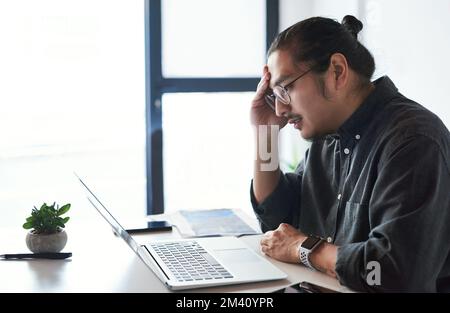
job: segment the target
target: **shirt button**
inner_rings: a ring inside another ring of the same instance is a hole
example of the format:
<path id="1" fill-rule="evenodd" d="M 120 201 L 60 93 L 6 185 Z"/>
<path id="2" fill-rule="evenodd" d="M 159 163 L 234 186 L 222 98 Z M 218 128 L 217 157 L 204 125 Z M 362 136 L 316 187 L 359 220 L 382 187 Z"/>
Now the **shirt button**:
<path id="1" fill-rule="evenodd" d="M 331 243 L 332 242 L 332 238 L 330 237 L 328 237 L 327 240 L 328 243 Z"/>
<path id="2" fill-rule="evenodd" d="M 337 199 L 340 200 L 341 198 L 341 194 L 338 194 Z"/>
<path id="3" fill-rule="evenodd" d="M 347 156 L 350 152 L 351 151 L 347 148 L 346 149 L 345 147 L 344 152 Z"/>
<path id="4" fill-rule="evenodd" d="M 358 134 L 354 137 L 358 140 L 361 138 L 359 134 Z"/>

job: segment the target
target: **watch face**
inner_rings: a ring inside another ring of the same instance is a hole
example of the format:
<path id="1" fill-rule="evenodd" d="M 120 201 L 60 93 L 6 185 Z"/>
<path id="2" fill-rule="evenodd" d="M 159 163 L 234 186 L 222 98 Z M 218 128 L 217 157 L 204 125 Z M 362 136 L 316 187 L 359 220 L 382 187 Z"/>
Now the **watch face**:
<path id="1" fill-rule="evenodd" d="M 312 237 L 308 237 L 302 244 L 301 246 L 306 249 L 310 250 L 321 240 L 320 238 Z"/>

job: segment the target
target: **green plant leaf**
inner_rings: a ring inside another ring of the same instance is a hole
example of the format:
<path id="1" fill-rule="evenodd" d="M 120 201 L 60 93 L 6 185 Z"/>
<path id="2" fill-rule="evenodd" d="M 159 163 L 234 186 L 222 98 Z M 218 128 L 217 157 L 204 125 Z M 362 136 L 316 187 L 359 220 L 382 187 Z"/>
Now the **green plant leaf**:
<path id="1" fill-rule="evenodd" d="M 49 234 L 57 232 L 59 228 L 64 228 L 66 223 L 69 219 L 68 217 L 64 218 L 60 217 L 60 215 L 65 214 L 70 208 L 71 204 L 66 204 L 61 207 L 55 202 L 50 206 L 45 203 L 38 210 L 35 206 L 33 210 L 32 208 L 31 216 L 26 218 L 26 223 L 22 225 L 25 229 L 29 229 L 34 228 L 35 233 L 40 233 Z"/>
<path id="2" fill-rule="evenodd" d="M 26 222 L 28 223 L 24 223 L 23 226 L 24 229 L 29 229 L 33 228 L 33 224 L 30 222 Z"/>
<path id="3" fill-rule="evenodd" d="M 67 213 L 67 210 L 68 212 L 71 206 L 71 204 L 67 204 L 65 205 L 58 209 L 60 210 L 57 211 L 57 215 L 59 216 L 64 214 Z"/>

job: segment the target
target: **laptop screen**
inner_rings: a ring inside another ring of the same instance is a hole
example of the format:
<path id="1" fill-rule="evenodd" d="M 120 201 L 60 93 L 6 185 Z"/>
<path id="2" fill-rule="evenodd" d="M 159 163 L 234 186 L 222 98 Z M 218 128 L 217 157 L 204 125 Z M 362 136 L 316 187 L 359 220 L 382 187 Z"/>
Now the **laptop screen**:
<path id="1" fill-rule="evenodd" d="M 139 246 L 137 243 L 112 215 L 101 202 L 87 186 L 77 174 L 75 174 L 82 185 L 87 192 L 87 197 L 89 201 L 94 207 L 103 217 L 111 226 L 118 236 L 120 236 L 131 248 L 134 251 L 139 255 L 138 250 Z"/>

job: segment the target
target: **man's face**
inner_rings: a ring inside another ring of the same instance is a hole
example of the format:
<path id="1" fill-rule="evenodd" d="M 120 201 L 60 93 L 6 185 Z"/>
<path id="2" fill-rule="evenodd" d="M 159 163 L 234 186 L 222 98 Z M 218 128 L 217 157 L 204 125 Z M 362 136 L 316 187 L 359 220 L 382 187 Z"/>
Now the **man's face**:
<path id="1" fill-rule="evenodd" d="M 302 137 L 310 140 L 333 131 L 330 127 L 332 124 L 334 110 L 335 106 L 322 95 L 322 91 L 317 76 L 311 71 L 296 81 L 287 88 L 291 101 L 289 105 L 286 105 L 277 100 L 276 103 L 276 112 L 278 116 L 285 116 L 294 127 L 300 130 Z M 291 82 L 300 75 L 310 69 L 304 65 L 295 65 L 289 52 L 284 50 L 277 50 L 269 56 L 268 63 L 268 69 L 271 74 L 270 87 L 272 88 L 276 85 L 285 86 Z"/>

